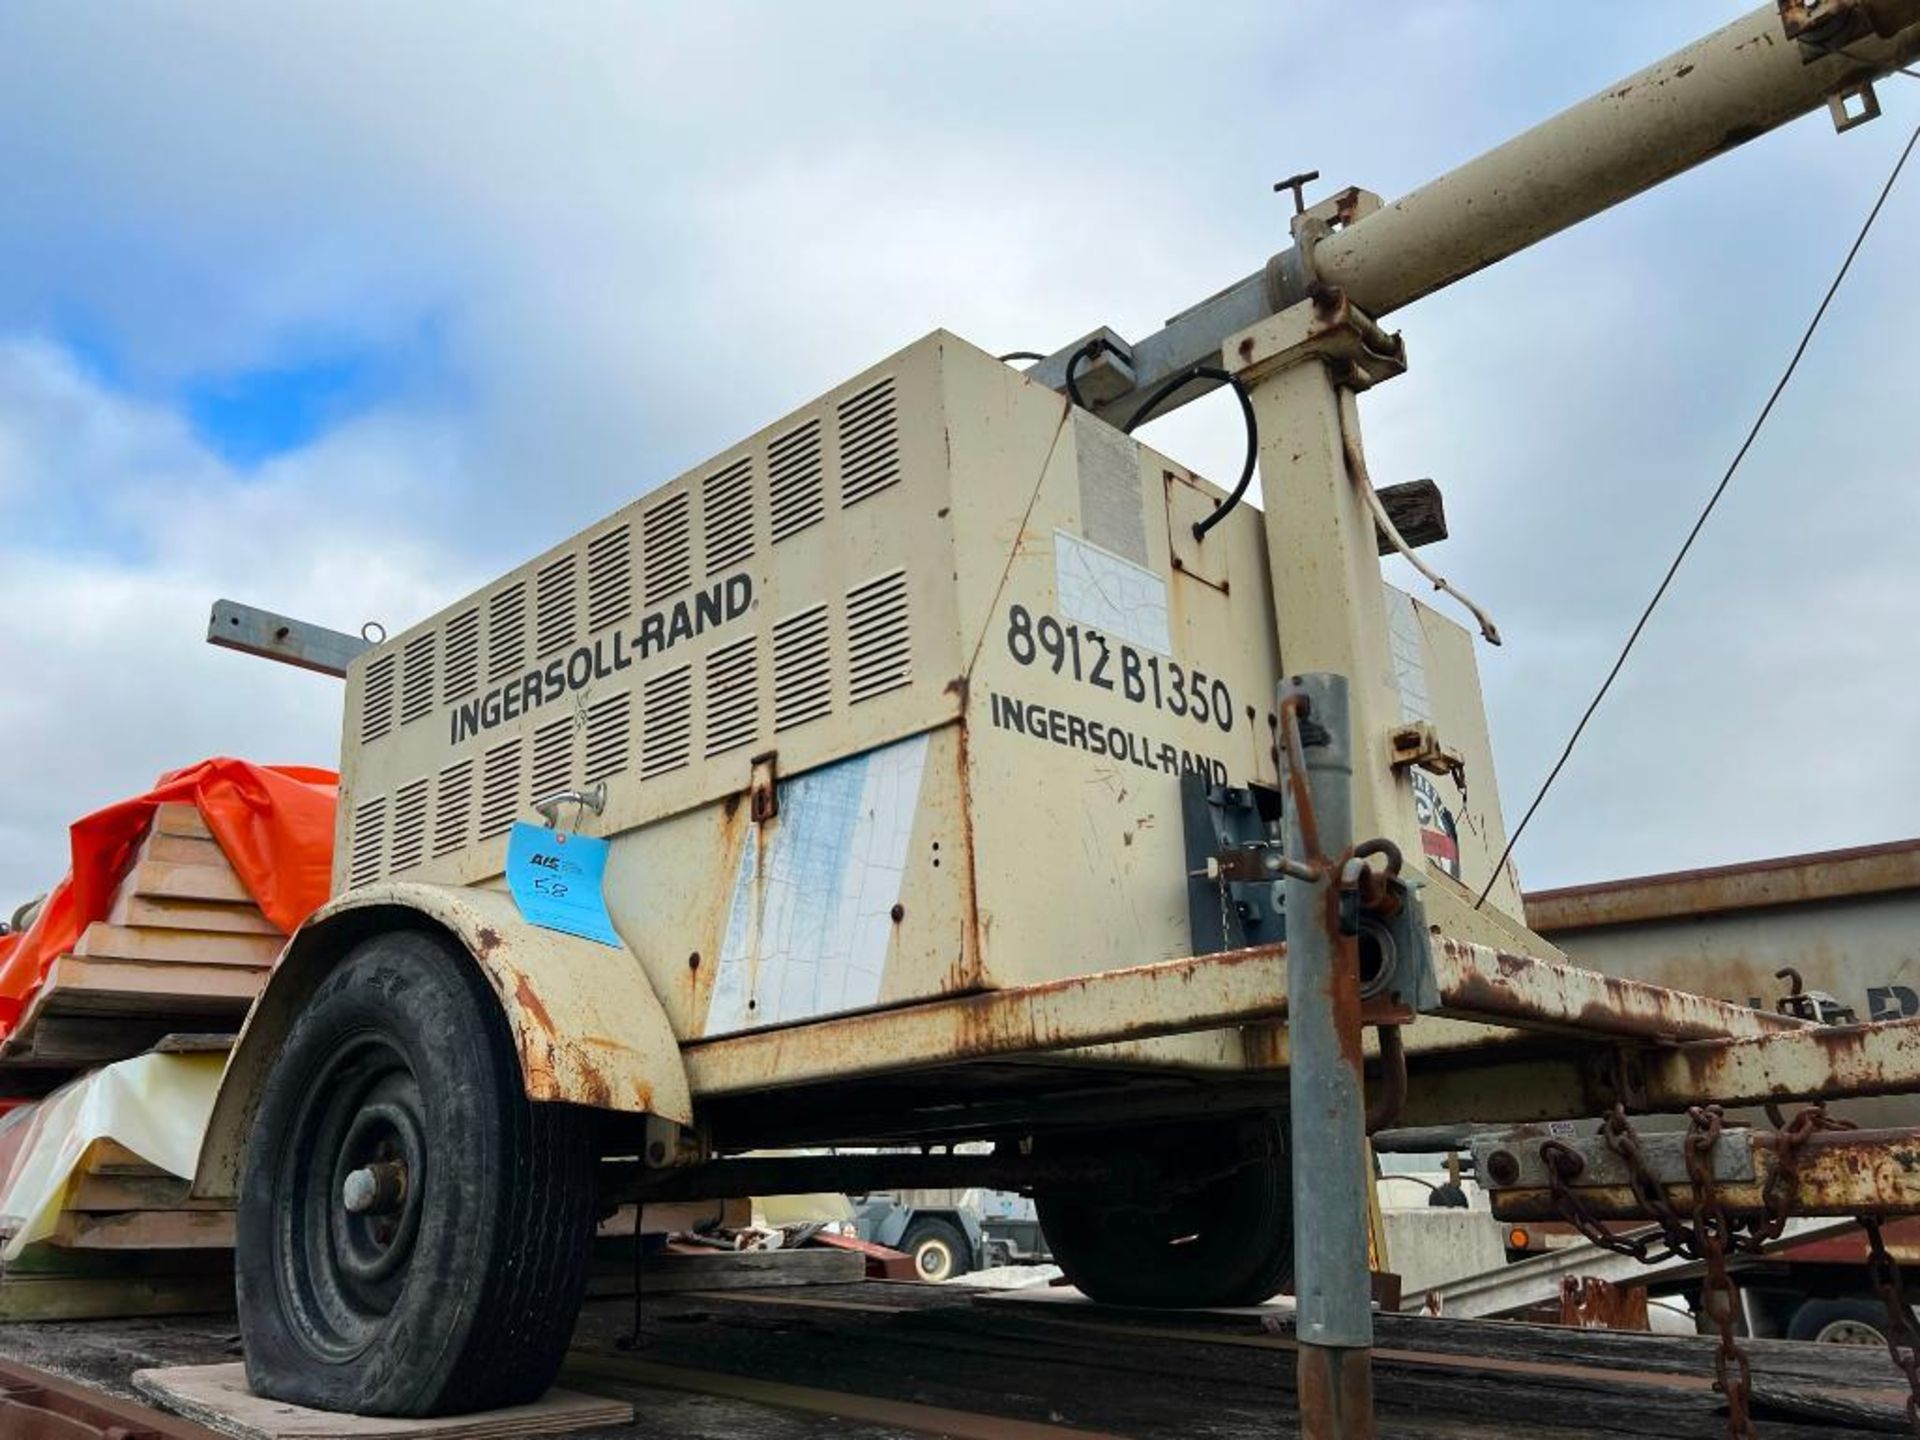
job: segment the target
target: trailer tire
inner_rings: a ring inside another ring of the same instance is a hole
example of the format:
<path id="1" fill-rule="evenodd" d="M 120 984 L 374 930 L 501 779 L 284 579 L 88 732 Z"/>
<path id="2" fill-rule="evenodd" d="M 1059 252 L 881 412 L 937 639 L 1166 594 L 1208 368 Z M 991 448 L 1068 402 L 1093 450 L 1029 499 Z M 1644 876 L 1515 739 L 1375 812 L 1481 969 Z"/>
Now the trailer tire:
<path id="1" fill-rule="evenodd" d="M 969 1247 L 962 1231 L 951 1222 L 930 1217 L 915 1220 L 904 1233 L 897 1248 L 913 1259 L 916 1279 L 929 1283 L 940 1283 L 966 1273 L 973 1267 L 969 1262 Z"/>
<path id="2" fill-rule="evenodd" d="M 1788 1328 L 1788 1339 L 1832 1344 L 1884 1346 L 1886 1342 L 1887 1313 L 1884 1306 L 1876 1300 L 1854 1297 L 1812 1298 L 1804 1301 L 1792 1315 Z"/>
<path id="3" fill-rule="evenodd" d="M 415 1417 L 488 1409 L 533 1401 L 550 1386 L 564 1355 L 582 1298 L 594 1219 L 595 1128 L 591 1111 L 527 1100 L 516 1053 L 498 1002 L 475 966 L 441 937 L 398 930 L 366 939 L 323 981 L 291 1028 L 263 1089 L 244 1164 L 236 1224 L 237 1296 L 249 1386 L 259 1395 L 326 1410 Z"/>
<path id="4" fill-rule="evenodd" d="M 1048 1247 L 1069 1281 L 1094 1301 L 1117 1305 L 1168 1308 L 1258 1304 L 1292 1285 L 1294 1261 L 1290 1154 L 1284 1125 L 1276 1115 L 1256 1118 L 1057 1140 L 1045 1147 L 1046 1154 L 1107 1154 L 1135 1167 L 1130 1177 L 1108 1187 L 1037 1192 L 1035 1202 Z M 1183 1188 L 1182 1177 L 1212 1177 L 1195 1188 Z"/>

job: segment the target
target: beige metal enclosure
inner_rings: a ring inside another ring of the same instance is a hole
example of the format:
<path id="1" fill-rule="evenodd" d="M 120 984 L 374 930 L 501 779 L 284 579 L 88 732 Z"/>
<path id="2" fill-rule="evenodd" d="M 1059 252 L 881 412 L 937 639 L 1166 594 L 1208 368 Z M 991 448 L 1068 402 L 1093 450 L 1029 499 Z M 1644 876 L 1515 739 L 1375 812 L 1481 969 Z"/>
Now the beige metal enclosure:
<path id="1" fill-rule="evenodd" d="M 613 839 L 606 891 L 612 917 L 684 1040 L 898 1002 L 1061 979 L 1193 954 L 1178 776 L 1195 770 L 1222 784 L 1277 784 L 1275 692 L 1281 673 L 1261 516 L 1243 505 L 1199 541 L 1191 528 L 1223 499 L 1218 488 L 953 336 L 937 332 L 354 662 L 349 677 L 336 890 L 392 879 L 497 886 L 509 828 L 546 795 L 605 782 L 604 813 L 581 813 L 581 829 Z M 1405 718 L 1432 723 L 1465 758 L 1472 809 L 1455 781 L 1416 770 L 1399 776 L 1438 887 L 1485 876 L 1504 842 L 1470 636 L 1425 606 L 1387 590 L 1393 688 Z M 1236 1064 L 1237 1033 L 1150 1041 L 1157 1059 Z M 1511 913 L 1518 899 L 1504 880 L 1492 900 Z"/>

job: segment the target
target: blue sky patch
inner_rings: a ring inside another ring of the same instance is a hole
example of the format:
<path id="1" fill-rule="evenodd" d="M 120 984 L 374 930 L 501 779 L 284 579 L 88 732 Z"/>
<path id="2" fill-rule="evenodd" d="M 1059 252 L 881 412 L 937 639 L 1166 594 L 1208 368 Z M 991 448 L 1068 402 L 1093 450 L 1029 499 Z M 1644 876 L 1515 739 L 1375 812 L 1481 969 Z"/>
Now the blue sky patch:
<path id="1" fill-rule="evenodd" d="M 244 468 L 305 446 L 336 425 L 371 407 L 392 391 L 394 378 L 373 356 L 351 356 L 197 379 L 185 385 L 179 401 L 198 438 L 231 463 Z"/>

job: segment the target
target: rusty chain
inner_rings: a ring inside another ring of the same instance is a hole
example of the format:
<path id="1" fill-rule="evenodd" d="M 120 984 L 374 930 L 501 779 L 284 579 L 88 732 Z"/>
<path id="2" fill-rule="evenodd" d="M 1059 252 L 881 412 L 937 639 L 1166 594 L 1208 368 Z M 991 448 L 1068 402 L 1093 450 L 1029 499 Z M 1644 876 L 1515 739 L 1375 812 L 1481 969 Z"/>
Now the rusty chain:
<path id="1" fill-rule="evenodd" d="M 1719 1198 L 1712 1157 L 1725 1123 L 1720 1105 L 1690 1107 L 1689 1128 L 1682 1152 L 1693 1191 L 1693 1238 L 1706 1267 L 1701 1306 L 1719 1333 L 1714 1357 L 1715 1387 L 1728 1403 L 1727 1434 L 1731 1440 L 1750 1440 L 1757 1435 L 1750 1416 L 1751 1366 L 1735 1335 L 1740 1295 L 1727 1265 L 1728 1246 L 1740 1244 L 1734 1225 Z"/>
<path id="2" fill-rule="evenodd" d="M 1757 1253 L 1784 1233 L 1798 1192 L 1801 1151 L 1808 1137 L 1818 1131 L 1853 1127 L 1828 1115 L 1824 1103 L 1815 1102 L 1780 1127 L 1775 1147 L 1776 1163 L 1762 1188 L 1764 1219 L 1730 1217 L 1720 1200 L 1711 1157 L 1725 1127 L 1720 1105 L 1692 1106 L 1683 1154 L 1692 1191 L 1692 1215 L 1684 1217 L 1667 1196 L 1667 1186 L 1650 1170 L 1624 1104 L 1617 1104 L 1601 1123 L 1600 1136 L 1625 1167 L 1634 1196 L 1659 1225 L 1659 1233 L 1616 1233 L 1594 1215 L 1572 1186 L 1586 1165 L 1576 1150 L 1557 1139 L 1544 1142 L 1540 1149 L 1551 1193 L 1562 1216 L 1593 1244 L 1651 1265 L 1672 1258 L 1703 1260 L 1706 1270 L 1701 1307 L 1716 1326 L 1715 1387 L 1728 1401 L 1728 1435 L 1734 1440 L 1748 1440 L 1757 1435 L 1750 1416 L 1750 1362 L 1735 1337 L 1740 1297 L 1727 1262 L 1730 1253 Z M 1875 1280 L 1892 1313 L 1898 1303 L 1903 1319 L 1895 1322 L 1905 1354 L 1891 1336 L 1888 1344 L 1910 1383 L 1909 1418 L 1920 1436 L 1920 1329 L 1905 1306 L 1898 1270 L 1887 1260 Z"/>
<path id="3" fill-rule="evenodd" d="M 1860 1217 L 1858 1222 L 1866 1233 L 1869 1244 L 1868 1272 L 1888 1315 L 1887 1347 L 1894 1364 L 1905 1374 L 1910 1389 L 1905 1412 L 1911 1429 L 1920 1437 L 1920 1329 L 1905 1290 L 1900 1268 L 1887 1249 L 1879 1221 L 1871 1217 Z"/>

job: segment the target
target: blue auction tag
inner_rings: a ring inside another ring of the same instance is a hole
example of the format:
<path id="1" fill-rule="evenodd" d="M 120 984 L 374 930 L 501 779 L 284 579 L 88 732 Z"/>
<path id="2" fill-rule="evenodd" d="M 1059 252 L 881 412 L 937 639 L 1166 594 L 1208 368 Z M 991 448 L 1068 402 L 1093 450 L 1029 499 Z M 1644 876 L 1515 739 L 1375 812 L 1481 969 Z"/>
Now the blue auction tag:
<path id="1" fill-rule="evenodd" d="M 526 822 L 516 822 L 510 833 L 506 866 L 509 889 L 523 917 L 532 924 L 616 947 L 623 945 L 608 915 L 602 890 L 609 843 L 596 837 L 567 833 Z"/>

